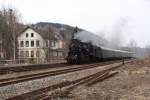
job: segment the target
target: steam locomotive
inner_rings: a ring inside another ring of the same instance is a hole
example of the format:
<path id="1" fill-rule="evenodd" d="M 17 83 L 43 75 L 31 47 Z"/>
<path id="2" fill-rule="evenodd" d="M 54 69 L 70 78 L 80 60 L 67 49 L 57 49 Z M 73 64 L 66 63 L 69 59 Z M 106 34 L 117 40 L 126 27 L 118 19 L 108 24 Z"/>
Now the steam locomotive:
<path id="1" fill-rule="evenodd" d="M 91 62 L 100 61 L 107 60 L 118 59 L 122 59 L 131 58 L 135 55 L 131 52 L 120 50 L 118 50 L 102 47 L 103 46 L 93 45 L 92 42 L 88 42 L 82 41 L 84 39 L 80 40 L 82 39 L 73 38 L 71 41 L 70 45 L 69 46 L 69 50 L 67 58 L 67 62 L 70 63 L 75 63 L 73 64 L 82 63 Z"/>

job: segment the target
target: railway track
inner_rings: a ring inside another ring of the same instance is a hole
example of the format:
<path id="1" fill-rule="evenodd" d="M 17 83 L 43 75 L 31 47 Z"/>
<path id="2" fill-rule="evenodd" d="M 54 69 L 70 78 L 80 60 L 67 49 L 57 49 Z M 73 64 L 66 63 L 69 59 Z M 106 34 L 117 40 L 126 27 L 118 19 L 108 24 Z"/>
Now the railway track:
<path id="1" fill-rule="evenodd" d="M 11 73 L 19 72 L 32 71 L 44 69 L 61 68 L 60 67 L 72 66 L 70 65 L 72 64 L 62 63 L 58 63 L 54 64 L 42 64 L 36 65 L 38 64 L 32 65 L 24 65 L 20 66 L 8 67 L 4 67 L 0 68 L 0 75 Z"/>
<path id="2" fill-rule="evenodd" d="M 29 65 L 15 66 L 7 67 L 9 66 L 4 67 L 0 67 L 0 75 L 8 74 L 11 73 L 15 73 L 29 71 L 33 71 L 47 69 L 61 68 L 74 66 L 74 65 L 66 63 L 56 63 L 54 64 L 39 64 Z M 78 64 L 81 65 L 86 65 L 84 64 Z"/>
<path id="3" fill-rule="evenodd" d="M 35 96 L 27 99 L 22 99 L 25 100 L 49 100 L 54 99 L 59 97 L 61 98 L 68 97 L 68 93 L 69 95 L 71 91 L 76 87 L 80 85 L 83 85 L 88 86 L 88 87 L 93 85 L 99 82 L 109 78 L 119 73 L 117 71 L 115 72 L 111 72 L 111 71 L 116 69 L 122 65 L 118 66 L 108 69 L 101 71 L 92 75 L 90 75 L 86 77 L 70 82 L 70 85 L 67 85 L 61 88 L 65 88 L 58 92 L 57 91 L 57 90 L 52 91 L 51 89 L 50 93 L 51 92 L 50 94 L 49 91 L 44 92 L 41 93 L 37 95 L 33 95 Z M 10 100 L 18 100 L 16 99 L 7 99 Z"/>
<path id="4" fill-rule="evenodd" d="M 38 79 L 46 77 L 58 75 L 72 72 L 83 70 L 92 68 L 100 66 L 107 65 L 113 63 L 114 63 L 114 61 L 111 61 L 107 62 L 93 64 L 85 65 L 78 67 L 69 68 L 65 68 L 60 70 L 51 71 L 38 73 L 34 73 L 25 75 L 18 76 L 9 78 L 6 78 L 0 79 L 0 87 L 12 84 L 16 84 L 17 83 L 31 80 Z M 116 62 L 118 62 L 117 60 Z"/>
<path id="5" fill-rule="evenodd" d="M 118 65 L 111 67 L 105 69 L 91 75 L 86 76 L 72 81 L 68 81 L 56 84 L 42 89 L 37 90 L 27 93 L 14 97 L 6 99 L 9 100 L 51 100 L 51 99 L 56 97 L 54 95 L 53 95 L 56 91 L 56 90 L 60 88 L 64 88 L 64 90 L 62 94 L 58 96 L 62 96 L 65 94 L 69 93 L 71 90 L 80 85 L 91 86 L 97 83 L 98 82 L 102 81 L 115 75 L 119 72 L 115 71 L 113 71 L 122 66 L 122 63 L 118 63 Z M 49 92 L 51 92 L 50 96 L 49 93 Z M 58 95 L 56 95 L 57 98 Z"/>

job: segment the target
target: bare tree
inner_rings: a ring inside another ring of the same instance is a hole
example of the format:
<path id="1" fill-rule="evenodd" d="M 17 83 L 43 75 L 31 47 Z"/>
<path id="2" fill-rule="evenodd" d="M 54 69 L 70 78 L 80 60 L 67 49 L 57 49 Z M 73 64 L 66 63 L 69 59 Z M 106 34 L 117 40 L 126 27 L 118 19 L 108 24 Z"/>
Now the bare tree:
<path id="1" fill-rule="evenodd" d="M 48 25 L 45 30 L 46 31 L 45 34 L 46 32 L 45 36 L 46 34 L 46 39 L 44 41 L 43 49 L 45 54 L 46 60 L 49 61 L 52 55 L 52 54 L 51 50 L 52 52 L 51 47 L 51 41 L 55 41 L 54 40 L 55 35 L 54 37 L 54 31 L 52 26 L 50 25 Z"/>
<path id="2" fill-rule="evenodd" d="M 2 45 L 6 53 L 6 59 L 16 59 L 17 47 L 17 29 L 16 24 L 17 24 L 19 20 L 17 19 L 19 19 L 15 11 L 16 10 L 8 9 L 3 8 L 0 12 L 0 33 L 2 37 L 2 41 L 3 41 Z"/>
<path id="3" fill-rule="evenodd" d="M 64 31 L 63 29 L 63 35 L 65 36 L 63 36 L 65 44 L 65 49 L 64 56 L 66 57 L 69 50 L 69 45 L 71 41 L 72 38 L 74 38 L 74 33 L 77 33 L 78 30 L 76 26 L 76 28 L 72 30 L 67 29 L 67 27 Z"/>

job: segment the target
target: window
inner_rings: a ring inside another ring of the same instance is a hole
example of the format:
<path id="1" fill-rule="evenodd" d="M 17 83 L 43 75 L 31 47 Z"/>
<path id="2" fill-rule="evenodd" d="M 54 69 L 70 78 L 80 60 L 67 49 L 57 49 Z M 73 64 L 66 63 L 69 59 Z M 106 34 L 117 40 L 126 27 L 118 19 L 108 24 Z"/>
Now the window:
<path id="1" fill-rule="evenodd" d="M 28 37 L 28 33 L 26 33 L 26 37 Z"/>
<path id="2" fill-rule="evenodd" d="M 34 57 L 34 51 L 31 51 L 31 57 Z"/>
<path id="3" fill-rule="evenodd" d="M 53 56 L 57 56 L 57 51 L 54 51 L 53 54 Z"/>
<path id="4" fill-rule="evenodd" d="M 51 44 L 52 47 L 57 48 L 57 42 L 56 41 L 52 41 Z"/>
<path id="5" fill-rule="evenodd" d="M 2 44 L 2 40 L 0 40 L 0 44 Z"/>
<path id="6" fill-rule="evenodd" d="M 63 56 L 62 52 L 58 52 L 58 56 Z"/>
<path id="7" fill-rule="evenodd" d="M 20 51 L 20 57 L 24 57 L 24 51 Z"/>
<path id="8" fill-rule="evenodd" d="M 2 58 L 2 55 L 1 57 L 2 53 L 0 51 L 0 58 Z"/>
<path id="9" fill-rule="evenodd" d="M 20 44 L 21 47 L 24 47 L 24 41 L 21 41 Z"/>
<path id="10" fill-rule="evenodd" d="M 29 41 L 26 41 L 26 47 L 29 47 Z"/>
<path id="11" fill-rule="evenodd" d="M 40 45 L 39 40 L 37 40 L 36 43 L 36 47 L 39 47 Z"/>
<path id="12" fill-rule="evenodd" d="M 52 47 L 55 47 L 56 45 L 56 41 L 52 41 L 51 44 Z"/>
<path id="13" fill-rule="evenodd" d="M 34 47 L 34 41 L 31 41 L 31 47 Z"/>
<path id="14" fill-rule="evenodd" d="M 54 47 L 54 41 L 51 42 L 51 47 Z"/>
<path id="15" fill-rule="evenodd" d="M 0 54 L 0 58 L 4 58 L 4 53 L 2 51 Z"/>
<path id="16" fill-rule="evenodd" d="M 29 57 L 29 51 L 26 51 L 25 54 L 26 57 Z"/>
<path id="17" fill-rule="evenodd" d="M 36 57 L 40 57 L 40 51 L 36 51 Z"/>
<path id="18" fill-rule="evenodd" d="M 31 33 L 31 37 L 34 37 L 34 33 Z"/>
<path id="19" fill-rule="evenodd" d="M 46 47 L 49 47 L 49 40 L 46 40 Z"/>

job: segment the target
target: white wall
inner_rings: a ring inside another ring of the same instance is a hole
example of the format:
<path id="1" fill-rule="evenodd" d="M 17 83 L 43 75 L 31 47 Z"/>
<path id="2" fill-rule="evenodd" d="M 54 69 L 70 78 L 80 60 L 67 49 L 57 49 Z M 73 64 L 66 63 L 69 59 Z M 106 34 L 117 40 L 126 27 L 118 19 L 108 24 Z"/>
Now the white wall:
<path id="1" fill-rule="evenodd" d="M 28 51 L 29 51 L 29 59 L 31 56 L 31 51 L 34 51 L 34 58 L 38 58 L 36 56 L 36 52 L 38 49 L 41 53 L 40 54 L 40 58 L 44 58 L 45 57 L 45 53 L 43 49 L 44 43 L 45 43 L 43 38 L 42 38 L 40 34 L 29 28 L 23 32 L 18 38 L 19 48 L 19 53 L 20 55 L 20 51 L 25 51 L 23 52 Z M 39 40 L 39 42 L 40 46 L 38 48 L 36 45 L 36 41 Z M 24 47 L 21 47 L 20 43 L 22 42 L 20 41 L 24 41 Z M 29 41 L 29 47 L 26 47 L 25 42 L 28 41 Z M 31 47 L 31 41 L 34 41 L 34 47 Z M 35 34 L 33 35 L 35 36 L 31 37 L 31 33 Z M 26 33 L 28 33 L 28 37 L 26 37 Z"/>

